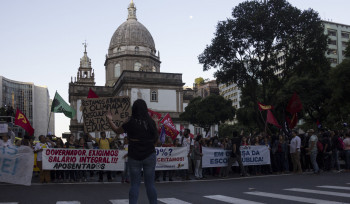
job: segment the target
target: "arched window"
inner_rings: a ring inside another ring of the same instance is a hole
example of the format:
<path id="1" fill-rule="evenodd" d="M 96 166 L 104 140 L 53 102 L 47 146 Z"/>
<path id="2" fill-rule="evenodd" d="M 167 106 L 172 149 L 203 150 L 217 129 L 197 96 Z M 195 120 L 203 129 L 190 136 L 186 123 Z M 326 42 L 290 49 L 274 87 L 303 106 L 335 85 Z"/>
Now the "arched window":
<path id="1" fill-rule="evenodd" d="M 153 90 L 152 92 L 151 90 L 151 101 L 155 102 L 158 101 L 157 91 Z"/>
<path id="2" fill-rule="evenodd" d="M 116 64 L 114 68 L 114 77 L 119 77 L 121 75 L 121 71 L 120 64 Z"/>
<path id="3" fill-rule="evenodd" d="M 136 45 L 135 50 L 136 53 L 139 52 L 139 47 L 137 46 Z"/>
<path id="4" fill-rule="evenodd" d="M 152 72 L 156 72 L 156 67 L 154 65 L 152 68 Z"/>
<path id="5" fill-rule="evenodd" d="M 134 64 L 134 71 L 140 71 L 141 65 L 142 67 L 141 63 L 137 62 Z"/>

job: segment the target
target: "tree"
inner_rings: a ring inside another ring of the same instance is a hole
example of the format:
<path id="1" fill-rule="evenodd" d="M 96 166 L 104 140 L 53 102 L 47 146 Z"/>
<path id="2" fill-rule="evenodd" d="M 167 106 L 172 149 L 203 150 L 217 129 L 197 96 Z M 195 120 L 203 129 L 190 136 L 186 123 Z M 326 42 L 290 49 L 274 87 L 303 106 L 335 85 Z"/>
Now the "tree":
<path id="1" fill-rule="evenodd" d="M 198 85 L 199 85 L 204 83 L 204 79 L 201 77 L 199 77 L 195 79 L 195 84 Z"/>
<path id="2" fill-rule="evenodd" d="M 232 105 L 232 101 L 224 99 L 222 96 L 215 95 L 211 95 L 205 98 L 198 97 L 193 98 L 185 109 L 184 113 L 180 114 L 180 119 L 188 122 L 194 125 L 204 128 L 206 133 L 209 131 L 211 126 L 217 124 L 222 123 L 228 120 L 233 120 L 235 113 L 235 109 Z"/>
<path id="3" fill-rule="evenodd" d="M 243 2 L 233 9 L 232 18 L 226 20 L 218 23 L 214 39 L 212 39 L 211 45 L 207 45 L 203 53 L 199 55 L 198 59 L 203 66 L 204 71 L 214 68 L 218 69 L 214 74 L 219 83 L 236 83 L 240 89 L 246 88 L 251 102 L 255 104 L 259 101 L 269 104 L 274 104 L 279 100 L 277 96 L 279 93 L 292 77 L 316 77 L 329 71 L 329 64 L 325 56 L 327 49 L 327 38 L 322 31 L 324 31 L 321 20 L 316 12 L 311 9 L 302 11 L 294 7 L 285 0 L 271 0 L 264 2 L 255 0 Z M 262 127 L 257 105 L 253 107 L 255 120 L 260 120 L 258 125 Z M 246 108 L 251 104 L 242 104 L 242 108 Z M 308 92 L 314 90 L 303 90 Z"/>
<path id="4" fill-rule="evenodd" d="M 331 70 L 329 80 L 328 79 L 330 89 L 332 90 L 331 95 L 327 103 L 327 112 L 329 113 L 327 119 L 327 124 L 328 124 L 334 127 L 338 127 L 345 122 L 350 123 L 350 86 L 349 82 L 350 74 L 350 59 L 346 59 L 340 64 Z"/>
<path id="5" fill-rule="evenodd" d="M 346 57 L 350 57 L 350 40 L 349 40 L 346 45 L 345 54 Z"/>

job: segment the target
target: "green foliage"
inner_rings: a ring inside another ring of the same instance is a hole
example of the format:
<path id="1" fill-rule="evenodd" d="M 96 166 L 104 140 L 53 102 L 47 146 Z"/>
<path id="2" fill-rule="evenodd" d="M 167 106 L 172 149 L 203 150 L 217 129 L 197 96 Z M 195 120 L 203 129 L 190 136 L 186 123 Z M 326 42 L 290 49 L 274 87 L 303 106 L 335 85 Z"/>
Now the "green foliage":
<path id="1" fill-rule="evenodd" d="M 328 79 L 330 89 L 332 90 L 331 95 L 328 101 L 327 106 L 327 112 L 329 113 L 327 119 L 327 124 L 334 124 L 334 126 L 338 126 L 345 122 L 350 123 L 350 85 L 349 81 L 350 77 L 350 59 L 346 59 L 340 64 L 331 70 L 329 80 Z"/>
<path id="2" fill-rule="evenodd" d="M 320 92 L 327 88 L 317 89 L 329 70 L 329 64 L 325 56 L 327 49 L 327 38 L 324 34 L 324 28 L 318 14 L 311 9 L 302 11 L 293 6 L 285 0 L 270 0 L 266 3 L 257 0 L 243 2 L 233 9 L 232 18 L 218 23 L 215 36 L 211 43 L 198 58 L 203 67 L 204 71 L 214 68 L 218 69 L 215 73 L 218 83 L 236 83 L 242 92 L 241 110 L 238 111 L 237 116 L 240 123 L 252 127 L 257 126 L 262 130 L 265 125 L 257 107 L 257 102 L 276 106 L 276 118 L 284 118 L 283 113 L 289 99 L 295 91 L 306 99 L 305 105 L 307 113 L 312 113 L 311 116 L 318 115 L 322 108 L 316 106 L 322 105 L 325 99 Z M 318 96 L 311 99 L 306 96 Z M 275 75 L 278 70 L 280 75 Z"/>
<path id="3" fill-rule="evenodd" d="M 350 40 L 349 40 L 346 45 L 345 54 L 346 57 L 350 57 Z"/>
<path id="4" fill-rule="evenodd" d="M 201 77 L 195 79 L 195 84 L 198 85 L 199 85 L 204 83 L 204 79 Z"/>
<path id="5" fill-rule="evenodd" d="M 207 133 L 211 126 L 217 124 L 225 122 L 227 120 L 233 120 L 235 114 L 235 110 L 232 106 L 232 101 L 224 99 L 222 96 L 215 95 L 211 95 L 205 98 L 197 97 L 191 100 L 187 107 L 186 107 L 184 112 L 180 115 L 181 120 L 187 121 L 197 126 L 204 128 Z"/>

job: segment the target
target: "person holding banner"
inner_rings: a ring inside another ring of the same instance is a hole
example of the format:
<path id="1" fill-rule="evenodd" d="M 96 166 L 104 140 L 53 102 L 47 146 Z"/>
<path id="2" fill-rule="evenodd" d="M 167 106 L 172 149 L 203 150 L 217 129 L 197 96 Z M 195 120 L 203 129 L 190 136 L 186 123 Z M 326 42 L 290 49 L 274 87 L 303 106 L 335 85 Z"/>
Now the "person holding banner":
<path id="1" fill-rule="evenodd" d="M 231 143 L 231 153 L 230 157 L 228 161 L 228 165 L 224 175 L 224 177 L 227 177 L 232 169 L 232 165 L 237 161 L 239 165 L 240 169 L 241 176 L 247 176 L 247 174 L 245 171 L 245 169 L 242 162 L 240 149 L 241 143 L 241 139 L 238 135 L 238 132 L 234 131 L 233 133 L 233 137 Z"/>
<path id="2" fill-rule="evenodd" d="M 45 182 L 48 183 L 51 181 L 50 175 L 50 171 L 48 170 L 43 170 L 42 167 L 42 153 L 45 148 L 49 148 L 55 146 L 56 144 L 47 138 L 43 135 L 40 135 L 39 138 L 39 142 L 35 144 L 34 152 L 37 153 L 37 165 L 40 171 L 40 182 L 43 183 Z"/>
<path id="3" fill-rule="evenodd" d="M 141 181 L 141 174 L 143 169 L 144 180 L 148 198 L 150 204 L 157 204 L 157 193 L 155 187 L 155 174 L 156 158 L 155 145 L 158 140 L 159 135 L 158 134 L 157 122 L 155 122 L 156 118 L 151 118 L 148 113 L 148 109 L 145 101 L 141 99 L 137 99 L 133 104 L 132 109 L 132 114 L 130 119 L 120 127 L 118 127 L 113 123 L 111 111 L 106 114 L 108 122 L 114 132 L 118 134 L 127 133 L 129 141 L 128 152 L 128 161 L 129 165 L 131 186 L 129 192 L 129 204 L 137 204 L 138 200 L 139 188 Z"/>
<path id="4" fill-rule="evenodd" d="M 106 138 L 106 132 L 102 131 L 100 134 L 101 138 L 93 138 L 89 133 L 89 139 L 94 140 L 98 145 L 100 150 L 101 149 L 110 149 L 110 144 L 114 141 L 118 139 L 118 137 L 112 138 Z M 111 171 L 105 171 L 107 172 L 107 176 L 108 182 L 112 182 L 112 180 Z M 99 171 L 99 182 L 103 182 L 103 175 L 104 171 Z"/>

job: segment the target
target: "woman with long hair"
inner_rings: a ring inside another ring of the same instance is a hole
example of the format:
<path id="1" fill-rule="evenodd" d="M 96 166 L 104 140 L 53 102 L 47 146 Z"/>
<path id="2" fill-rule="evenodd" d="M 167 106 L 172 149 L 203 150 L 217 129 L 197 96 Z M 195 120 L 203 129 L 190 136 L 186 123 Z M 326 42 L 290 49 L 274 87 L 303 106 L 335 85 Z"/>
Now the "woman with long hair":
<path id="1" fill-rule="evenodd" d="M 155 145 L 158 140 L 158 132 L 156 123 L 149 115 L 147 106 L 145 101 L 141 99 L 137 99 L 133 104 L 131 118 L 119 128 L 113 123 L 111 111 L 106 114 L 108 122 L 114 132 L 118 134 L 127 133 L 129 141 L 128 152 L 128 161 L 129 165 L 131 186 L 129 192 L 129 204 L 136 204 L 138 200 L 139 188 L 141 181 L 141 172 L 143 168 L 144 180 L 149 203 L 153 204 L 157 203 L 157 194 L 154 183 L 155 177 L 156 156 L 155 149 Z"/>

